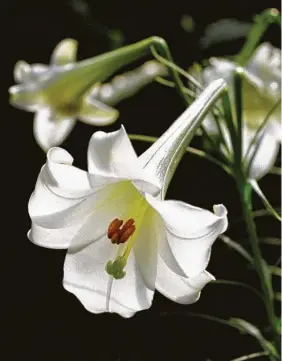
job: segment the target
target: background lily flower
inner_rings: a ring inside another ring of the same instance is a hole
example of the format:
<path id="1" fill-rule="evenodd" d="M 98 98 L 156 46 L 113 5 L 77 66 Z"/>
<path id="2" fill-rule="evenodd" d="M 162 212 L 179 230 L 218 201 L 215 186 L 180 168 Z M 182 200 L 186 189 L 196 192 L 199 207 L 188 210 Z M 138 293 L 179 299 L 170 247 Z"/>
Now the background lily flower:
<path id="1" fill-rule="evenodd" d="M 214 205 L 214 213 L 179 201 L 163 201 L 165 184 L 169 179 L 167 171 L 174 171 L 175 165 L 180 159 L 180 148 L 186 147 L 184 140 L 188 133 L 189 140 L 205 114 L 207 105 L 214 103 L 224 86 L 224 82 L 215 82 L 171 127 L 157 142 L 138 158 L 123 127 L 118 131 L 110 133 L 98 132 L 94 133 L 88 146 L 88 173 L 72 166 L 73 159 L 69 153 L 60 148 L 52 148 L 47 155 L 47 161 L 40 172 L 35 189 L 29 201 L 29 213 L 33 223 L 28 238 L 38 245 L 53 248 L 68 248 L 64 268 L 64 288 L 75 295 L 88 311 L 95 313 L 114 312 L 129 318 L 136 312 L 150 307 L 155 289 L 176 302 L 187 304 L 195 302 L 199 297 L 201 289 L 214 278 L 206 270 L 213 242 L 227 228 L 227 211 L 223 205 Z"/>
<path id="2" fill-rule="evenodd" d="M 281 104 L 277 104 L 281 99 L 281 51 L 267 43 L 263 43 L 256 51 L 245 68 L 241 69 L 243 80 L 242 84 L 243 106 L 242 152 L 245 159 L 246 168 L 250 179 L 258 179 L 264 176 L 274 164 L 278 153 L 282 137 L 281 112 Z M 199 80 L 205 86 L 216 79 L 223 77 L 229 86 L 231 104 L 235 114 L 234 72 L 239 68 L 237 64 L 229 60 L 223 59 L 212 58 L 208 67 L 204 69 Z M 210 135 L 218 135 L 218 128 L 213 117 L 210 113 L 202 124 Z M 221 123 L 222 132 L 225 137 L 226 142 L 233 153 L 229 132 L 225 124 Z"/>
<path id="3" fill-rule="evenodd" d="M 22 60 L 17 63 L 14 70 L 14 78 L 19 85 L 13 86 L 9 90 L 11 96 L 10 101 L 15 106 L 28 111 L 36 112 L 34 123 L 34 135 L 37 142 L 44 150 L 60 145 L 67 137 L 73 128 L 77 119 L 88 124 L 98 126 L 104 126 L 112 124 L 118 117 L 118 111 L 111 106 L 132 95 L 151 82 L 159 75 L 166 75 L 166 67 L 155 61 L 148 62 L 137 69 L 114 78 L 112 83 L 106 84 L 98 83 L 105 78 L 104 74 L 99 74 L 99 69 L 92 70 L 92 61 L 88 60 L 76 63 L 77 43 L 74 39 L 65 39 L 56 46 L 51 57 L 50 65 L 38 64 L 30 65 Z M 94 80 L 92 72 L 96 73 Z M 111 75 L 111 69 L 107 72 Z"/>

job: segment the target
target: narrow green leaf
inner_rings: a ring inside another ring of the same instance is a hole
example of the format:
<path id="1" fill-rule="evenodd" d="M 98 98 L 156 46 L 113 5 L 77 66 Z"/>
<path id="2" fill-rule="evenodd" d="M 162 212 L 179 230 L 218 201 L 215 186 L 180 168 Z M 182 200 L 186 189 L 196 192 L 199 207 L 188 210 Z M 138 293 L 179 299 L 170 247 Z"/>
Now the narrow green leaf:
<path id="1" fill-rule="evenodd" d="M 269 265 L 263 260 L 261 260 L 262 266 L 263 264 L 262 270 L 263 268 L 264 277 L 266 281 L 266 285 L 268 289 L 269 297 L 269 298 L 273 300 L 274 296 L 273 294 L 272 281 L 272 276 Z"/>
<path id="2" fill-rule="evenodd" d="M 275 208 L 273 208 L 259 186 L 256 180 L 249 180 L 249 182 L 254 190 L 261 199 L 268 210 L 275 218 L 281 222 L 282 220 L 280 215 L 276 212 Z"/>
<path id="3" fill-rule="evenodd" d="M 234 73 L 234 86 L 235 104 L 236 124 L 237 142 L 237 146 L 233 149 L 234 153 L 234 158 L 237 163 L 238 167 L 240 167 L 242 160 L 242 141 L 243 131 L 242 127 L 243 107 L 242 84 L 243 78 L 242 80 L 243 74 L 243 69 L 239 67 L 238 67 Z"/>
<path id="4" fill-rule="evenodd" d="M 258 218 L 268 216 L 274 217 L 273 216 L 269 211 L 268 209 L 262 208 L 264 209 L 259 209 L 252 212 L 252 217 L 254 218 Z M 244 221 L 242 217 L 235 219 L 230 223 L 228 228 L 229 230 L 239 223 L 240 222 Z M 281 213 L 281 208 L 279 207 L 275 207 L 274 210 L 279 213 Z"/>
<path id="5" fill-rule="evenodd" d="M 220 235 L 219 238 L 221 240 L 228 246 L 233 249 L 246 259 L 246 260 L 252 264 L 254 263 L 253 257 L 246 251 L 244 247 L 242 247 L 239 243 L 224 235 Z"/>
<path id="6" fill-rule="evenodd" d="M 236 318 L 231 318 L 228 320 L 222 319 L 218 317 L 208 315 L 199 313 L 189 312 L 184 313 L 183 311 L 179 312 L 170 312 L 164 311 L 160 313 L 160 316 L 173 316 L 178 315 L 182 317 L 186 316 L 199 318 L 217 323 L 234 328 L 238 330 L 243 334 L 247 334 L 257 339 L 265 351 L 278 360 L 279 356 L 274 346 L 270 342 L 265 339 L 258 328 L 250 323 L 242 319 Z"/>
<path id="7" fill-rule="evenodd" d="M 276 266 L 269 266 L 269 269 L 272 275 L 278 276 L 281 277 L 281 268 Z"/>
<path id="8" fill-rule="evenodd" d="M 238 358 L 231 360 L 232 361 L 244 361 L 256 358 L 259 358 L 260 357 L 269 355 L 269 352 L 268 351 L 265 351 L 261 352 L 253 353 L 251 354 L 242 356 Z"/>
<path id="9" fill-rule="evenodd" d="M 278 359 L 279 355 L 273 344 L 266 340 L 263 336 L 261 332 L 257 327 L 250 323 L 242 319 L 238 318 L 230 318 L 229 321 L 233 326 L 238 328 L 243 334 L 248 334 L 257 339 L 265 351 L 270 352 L 268 353 Z"/>
<path id="10" fill-rule="evenodd" d="M 280 175 L 281 177 L 282 172 L 281 167 L 278 167 L 274 166 L 270 169 L 269 173 L 277 175 Z"/>
<path id="11" fill-rule="evenodd" d="M 280 238 L 272 237 L 263 237 L 265 238 L 260 238 L 260 243 L 265 244 L 279 246 L 281 246 L 281 240 Z"/>
<path id="12" fill-rule="evenodd" d="M 209 285 L 216 284 L 228 285 L 233 286 L 237 286 L 245 288 L 251 291 L 255 294 L 264 302 L 264 300 L 262 294 L 253 287 L 247 284 L 240 282 L 231 280 L 227 280 L 219 279 L 220 280 L 216 280 L 209 283 Z"/>
<path id="13" fill-rule="evenodd" d="M 270 24 L 274 23 L 281 24 L 280 13 L 277 9 L 271 8 L 273 9 L 267 9 L 263 11 L 259 14 L 255 16 L 254 20 L 254 24 L 251 29 L 247 37 L 247 39 L 242 49 L 236 58 L 236 62 L 243 66 L 247 63 L 250 58 L 255 50 L 262 36 Z"/>

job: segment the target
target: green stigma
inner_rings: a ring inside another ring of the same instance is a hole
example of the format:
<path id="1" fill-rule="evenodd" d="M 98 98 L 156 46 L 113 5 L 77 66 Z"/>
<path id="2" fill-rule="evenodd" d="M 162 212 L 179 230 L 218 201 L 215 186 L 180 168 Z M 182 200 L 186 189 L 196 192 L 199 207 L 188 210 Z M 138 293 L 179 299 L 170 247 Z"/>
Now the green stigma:
<path id="1" fill-rule="evenodd" d="M 119 256 L 116 260 L 112 261 L 108 261 L 105 268 L 107 273 L 112 276 L 116 279 L 123 279 L 126 274 L 127 273 L 123 270 L 126 265 L 126 261 L 124 257 Z"/>

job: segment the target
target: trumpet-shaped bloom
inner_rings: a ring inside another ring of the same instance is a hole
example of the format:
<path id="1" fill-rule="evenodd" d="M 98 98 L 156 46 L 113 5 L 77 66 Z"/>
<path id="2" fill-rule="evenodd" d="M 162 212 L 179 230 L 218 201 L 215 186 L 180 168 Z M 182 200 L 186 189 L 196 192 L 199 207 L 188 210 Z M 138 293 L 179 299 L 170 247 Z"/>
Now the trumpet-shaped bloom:
<path id="1" fill-rule="evenodd" d="M 73 159 L 69 153 L 60 148 L 53 148 L 48 151 L 46 163 L 39 174 L 36 186 L 29 202 L 29 212 L 32 222 L 29 239 L 39 245 L 52 248 L 68 248 L 64 266 L 64 287 L 78 298 L 87 310 L 94 313 L 113 312 L 129 318 L 136 312 L 150 307 L 155 289 L 174 301 L 183 304 L 193 303 L 199 298 L 201 289 L 214 278 L 206 271 L 213 242 L 227 227 L 227 211 L 223 205 L 214 205 L 214 213 L 179 201 L 165 200 L 160 196 L 162 185 L 152 172 L 151 174 L 142 160 L 142 155 L 138 158 L 123 127 L 119 131 L 108 133 L 99 131 L 93 134 L 88 147 L 88 172 L 82 171 L 72 165 Z"/>
<path id="2" fill-rule="evenodd" d="M 14 70 L 14 79 L 19 84 L 9 88 L 11 104 L 19 108 L 36 113 L 34 121 L 34 135 L 37 142 L 44 150 L 60 145 L 72 131 L 77 119 L 88 124 L 98 126 L 104 126 L 112 124 L 118 118 L 119 112 L 110 106 L 131 95 L 144 86 L 148 84 L 158 75 L 164 75 L 166 71 L 165 67 L 155 62 L 145 64 L 136 71 L 115 78 L 113 84 L 100 84 L 106 77 L 111 75 L 113 71 L 109 65 L 98 64 L 95 58 L 76 63 L 77 43 L 74 39 L 65 39 L 56 46 L 51 57 L 50 65 L 36 64 L 30 65 L 23 61 L 17 63 Z"/>
<path id="3" fill-rule="evenodd" d="M 242 152 L 245 157 L 245 161 L 248 172 L 249 179 L 258 179 L 264 176 L 273 165 L 277 156 L 282 137 L 281 114 L 281 105 L 278 103 L 281 98 L 281 51 L 271 46 L 270 44 L 264 43 L 257 50 L 245 68 L 241 69 L 243 77 L 243 87 L 242 91 L 243 99 L 243 109 Z M 203 72 L 200 79 L 205 86 L 218 78 L 224 78 L 229 86 L 231 102 L 234 110 L 235 95 L 233 85 L 234 73 L 238 67 L 237 63 L 224 59 L 211 58 L 209 66 Z M 207 131 L 211 134 L 218 134 L 218 128 L 213 118 L 210 113 L 206 118 L 203 124 Z M 221 124 L 224 136 L 226 136 L 226 141 L 232 153 L 231 143 L 229 133 L 224 124 Z M 264 122 L 267 116 L 268 118 L 267 122 Z"/>

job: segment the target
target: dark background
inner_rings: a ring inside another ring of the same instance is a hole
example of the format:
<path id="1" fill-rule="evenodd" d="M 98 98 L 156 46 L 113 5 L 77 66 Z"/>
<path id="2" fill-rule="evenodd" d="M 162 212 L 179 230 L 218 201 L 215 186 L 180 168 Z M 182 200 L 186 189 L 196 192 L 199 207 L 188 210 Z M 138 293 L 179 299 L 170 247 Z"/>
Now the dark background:
<path id="1" fill-rule="evenodd" d="M 199 41 L 206 25 L 219 19 L 231 17 L 250 22 L 253 15 L 268 7 L 280 7 L 280 1 L 191 1 L 179 2 L 149 1 L 89 1 L 91 15 L 86 18 L 73 11 L 66 1 L 13 0 L 1 3 L 1 89 L 3 94 L 1 98 L 2 196 L 1 228 L 2 262 L 2 332 L 1 360 L 96 361 L 149 361 L 153 360 L 192 361 L 227 361 L 244 354 L 259 351 L 260 347 L 255 340 L 223 325 L 204 320 L 189 317 L 186 312 L 198 312 L 223 318 L 240 317 L 261 326 L 266 324 L 265 312 L 262 302 L 249 291 L 235 286 L 209 285 L 204 289 L 200 301 L 193 305 L 184 306 L 176 304 L 157 293 L 151 309 L 136 314 L 133 318 L 125 320 L 114 314 L 93 315 L 87 312 L 74 296 L 64 290 L 61 284 L 65 251 L 48 250 L 36 246 L 28 241 L 26 234 L 30 226 L 27 204 L 39 171 L 45 160 L 45 155 L 35 142 L 32 131 L 32 114 L 15 109 L 8 105 L 7 88 L 13 84 L 13 68 L 16 61 L 22 59 L 32 63 L 37 62 L 48 63 L 51 52 L 57 43 L 65 37 L 73 37 L 79 41 L 79 59 L 86 58 L 110 49 L 110 42 L 101 24 L 111 29 L 121 29 L 128 44 L 152 35 L 158 35 L 166 39 L 177 63 L 187 67 L 194 61 L 214 55 L 227 55 L 237 53 L 244 40 L 239 40 L 214 46 L 204 51 L 199 48 Z M 241 215 L 239 202 L 233 181 L 220 169 L 207 161 L 198 159 L 191 155 L 185 155 L 169 189 L 168 198 L 179 199 L 201 207 L 211 209 L 213 204 L 224 203 L 229 211 L 230 228 L 227 234 L 237 240 L 242 240 L 246 235 L 242 222 L 232 226 L 232 221 Z M 117 123 L 105 130 L 115 130 L 122 122 L 129 133 L 138 133 L 160 136 L 185 108 L 175 91 L 154 83 L 133 98 L 125 101 L 119 107 L 121 115 Z M 257 287 L 257 280 L 254 272 L 241 257 L 218 240 L 215 245 L 208 270 L 219 279 L 239 280 Z M 89 138 L 95 129 L 79 122 L 63 146 L 74 156 L 77 167 L 86 168 L 86 150 Z M 280 176 L 269 175 L 260 182 L 273 206 L 278 206 L 280 197 Z M 260 236 L 280 236 L 279 223 L 269 217 L 260 217 L 257 223 Z M 184 13 L 192 16 L 196 24 L 195 31 L 189 34 L 180 27 L 180 18 Z M 277 246 L 263 246 L 264 254 L 270 264 L 274 264 L 281 253 Z M 272 26 L 263 37 L 278 47 L 280 43 L 279 28 Z M 136 149 L 139 154 L 149 145 L 135 142 Z M 201 147 L 200 139 L 193 139 L 193 146 Z M 255 208 L 262 208 L 260 201 L 255 199 Z M 280 286 L 277 279 L 276 290 Z"/>

